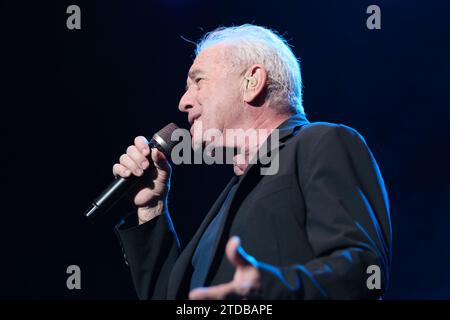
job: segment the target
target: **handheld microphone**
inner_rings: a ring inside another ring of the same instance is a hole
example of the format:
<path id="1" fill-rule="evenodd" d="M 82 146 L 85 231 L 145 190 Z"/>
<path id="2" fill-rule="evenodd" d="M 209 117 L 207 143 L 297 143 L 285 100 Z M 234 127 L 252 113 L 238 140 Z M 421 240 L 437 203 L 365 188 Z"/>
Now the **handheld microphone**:
<path id="1" fill-rule="evenodd" d="M 90 207 L 85 213 L 85 215 L 89 220 L 94 221 L 96 217 L 107 212 L 110 209 L 135 185 L 146 175 L 144 174 L 140 176 L 132 175 L 126 178 L 117 176 L 115 180 L 92 202 Z M 155 148 L 164 153 L 167 159 L 170 159 L 170 155 L 173 148 L 180 141 L 172 141 L 171 138 L 172 134 L 178 127 L 175 123 L 170 123 L 163 128 L 154 135 L 149 143 L 149 148 Z"/>

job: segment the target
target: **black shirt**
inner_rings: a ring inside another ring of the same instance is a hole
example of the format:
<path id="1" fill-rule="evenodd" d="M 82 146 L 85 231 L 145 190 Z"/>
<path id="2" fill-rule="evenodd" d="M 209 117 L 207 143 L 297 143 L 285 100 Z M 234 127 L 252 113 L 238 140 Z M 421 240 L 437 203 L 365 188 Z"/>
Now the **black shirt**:
<path id="1" fill-rule="evenodd" d="M 220 226 L 229 203 L 233 197 L 237 187 L 237 182 L 231 187 L 231 188 L 218 213 L 211 222 L 200 239 L 191 261 L 194 270 L 192 274 L 190 289 L 192 289 L 203 286 L 212 257 L 215 242 L 216 242 Z M 239 181 L 239 179 L 235 180 Z"/>

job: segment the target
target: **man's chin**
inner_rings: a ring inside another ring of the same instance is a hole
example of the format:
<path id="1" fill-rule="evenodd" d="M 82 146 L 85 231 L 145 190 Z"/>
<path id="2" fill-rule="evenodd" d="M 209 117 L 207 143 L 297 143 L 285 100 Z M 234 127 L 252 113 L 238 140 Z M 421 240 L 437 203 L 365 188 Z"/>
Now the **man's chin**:
<path id="1" fill-rule="evenodd" d="M 202 149 L 204 144 L 203 141 L 199 140 L 194 140 L 193 138 L 192 143 L 192 148 L 194 152 L 198 151 Z"/>

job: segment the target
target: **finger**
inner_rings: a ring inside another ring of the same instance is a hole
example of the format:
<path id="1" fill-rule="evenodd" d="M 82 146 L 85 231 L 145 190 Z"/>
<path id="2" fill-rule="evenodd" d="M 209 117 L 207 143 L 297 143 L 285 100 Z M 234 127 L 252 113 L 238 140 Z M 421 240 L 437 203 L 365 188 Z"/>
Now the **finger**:
<path id="1" fill-rule="evenodd" d="M 189 299 L 194 300 L 222 300 L 234 293 L 234 286 L 232 282 L 227 283 L 214 286 L 202 288 L 198 288 L 193 290 L 189 293 Z"/>
<path id="2" fill-rule="evenodd" d="M 134 143 L 134 144 L 139 151 L 146 156 L 150 154 L 150 149 L 148 144 L 148 140 L 143 136 L 139 136 L 135 138 Z"/>
<path id="3" fill-rule="evenodd" d="M 171 172 L 171 168 L 169 163 L 166 158 L 164 154 L 157 149 L 155 148 L 153 149 L 151 149 L 151 157 L 156 168 L 170 173 Z"/>
<path id="4" fill-rule="evenodd" d="M 244 259 L 238 251 L 240 250 L 238 250 L 240 246 L 240 241 L 239 237 L 235 236 L 228 241 L 228 242 L 226 246 L 226 253 L 229 260 L 231 264 L 235 267 L 244 266 L 249 265 L 248 261 Z"/>
<path id="5" fill-rule="evenodd" d="M 149 166 L 149 162 L 146 158 L 138 149 L 135 145 L 132 145 L 127 148 L 127 154 L 140 168 L 144 170 Z"/>
<path id="6" fill-rule="evenodd" d="M 116 176 L 120 176 L 125 178 L 129 176 L 131 174 L 131 170 L 130 170 L 126 167 L 118 163 L 117 163 L 113 165 L 113 175 Z"/>
<path id="7" fill-rule="evenodd" d="M 134 175 L 138 176 L 142 175 L 143 171 L 127 154 L 123 154 L 120 158 L 119 160 L 120 164 L 124 166 L 130 170 Z"/>
<path id="8" fill-rule="evenodd" d="M 258 269 L 252 266 L 248 266 L 240 270 L 235 271 L 240 273 L 235 276 L 235 283 L 236 285 L 235 290 L 236 294 L 242 297 L 248 297 L 252 296 L 254 297 L 258 295 L 260 290 L 260 273 Z"/>

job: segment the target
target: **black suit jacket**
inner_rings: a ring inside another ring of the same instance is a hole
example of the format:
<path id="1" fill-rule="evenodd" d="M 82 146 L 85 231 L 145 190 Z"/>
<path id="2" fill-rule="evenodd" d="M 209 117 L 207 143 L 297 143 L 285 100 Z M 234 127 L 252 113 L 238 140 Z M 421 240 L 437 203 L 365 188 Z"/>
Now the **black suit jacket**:
<path id="1" fill-rule="evenodd" d="M 279 159 L 279 172 L 274 175 L 260 175 L 261 164 L 250 165 L 240 180 L 235 194 L 226 211 L 206 280 L 206 286 L 232 281 L 234 269 L 226 258 L 225 245 L 232 235 L 239 235 L 245 258 L 261 270 L 261 299 L 356 299 L 379 298 L 385 290 L 388 282 L 391 257 L 391 233 L 388 198 L 378 166 L 363 138 L 354 130 L 346 126 L 327 123 L 309 123 L 303 116 L 295 115 L 280 126 L 280 142 L 278 151 L 272 151 L 272 156 Z M 140 226 L 131 226 L 127 223 L 120 224 L 117 230 L 139 298 L 144 299 L 186 299 L 189 292 L 190 278 L 192 273 L 191 258 L 203 232 L 217 213 L 236 177 L 233 178 L 221 194 L 186 247 L 181 248 L 169 216 L 160 216 Z M 381 289 L 368 289 L 367 281 L 373 271 L 366 269 L 375 264 L 381 272 Z"/>

